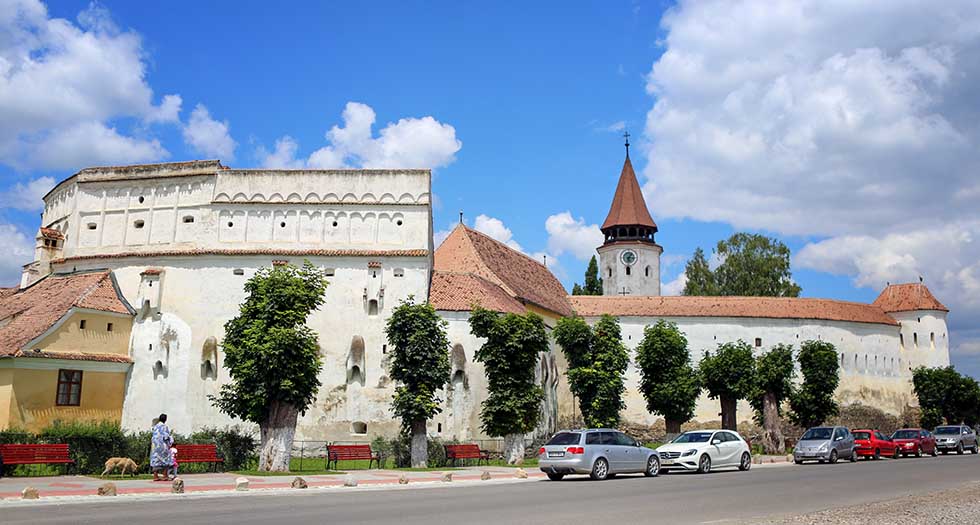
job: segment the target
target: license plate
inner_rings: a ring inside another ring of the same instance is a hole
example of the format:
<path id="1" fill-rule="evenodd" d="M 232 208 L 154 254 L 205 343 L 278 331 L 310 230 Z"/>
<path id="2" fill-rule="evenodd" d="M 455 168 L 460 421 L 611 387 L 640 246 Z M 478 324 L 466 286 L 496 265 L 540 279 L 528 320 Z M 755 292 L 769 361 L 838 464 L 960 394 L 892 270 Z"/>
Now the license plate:
<path id="1" fill-rule="evenodd" d="M 662 465 L 670 465 L 674 464 L 674 460 L 670 459 L 665 459 L 661 460 L 661 462 Z"/>
<path id="2" fill-rule="evenodd" d="M 553 458 L 557 458 L 564 457 L 565 452 L 550 452 L 548 453 L 548 457 Z"/>

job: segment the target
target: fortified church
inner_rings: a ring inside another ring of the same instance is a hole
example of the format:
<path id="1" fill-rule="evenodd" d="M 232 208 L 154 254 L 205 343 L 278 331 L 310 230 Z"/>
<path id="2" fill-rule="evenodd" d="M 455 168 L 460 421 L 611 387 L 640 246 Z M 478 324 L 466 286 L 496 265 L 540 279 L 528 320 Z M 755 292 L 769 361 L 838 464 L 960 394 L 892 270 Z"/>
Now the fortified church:
<path id="1" fill-rule="evenodd" d="M 224 324 L 238 313 L 245 283 L 259 268 L 308 260 L 325 271 L 329 281 L 324 304 L 307 321 L 319 334 L 323 363 L 317 400 L 299 421 L 297 439 L 363 442 L 377 435 L 394 435 L 400 427 L 388 408 L 395 388 L 389 377 L 385 321 L 400 300 L 427 299 L 448 323 L 453 380 L 442 395 L 444 410 L 428 425 L 431 434 L 448 439 L 481 439 L 479 412 L 488 387 L 482 366 L 472 358 L 483 342 L 469 333 L 468 316 L 474 303 L 499 312 L 537 312 L 552 328 L 559 318 L 577 313 L 592 322 L 605 313 L 619 317 L 625 343 L 632 351 L 642 338 L 644 328 L 662 318 L 675 322 L 687 336 L 694 361 L 721 343 L 743 339 L 761 353 L 776 344 L 818 339 L 835 344 L 843 368 L 837 396 L 842 403 L 862 402 L 895 414 L 912 403 L 911 368 L 949 365 L 946 309 L 921 282 L 888 286 L 872 304 L 805 298 L 716 297 L 661 297 L 659 230 L 647 207 L 627 153 L 603 229 L 604 243 L 597 248 L 605 296 L 570 296 L 546 266 L 460 223 L 440 246 L 434 247 L 429 170 L 245 170 L 227 168 L 216 160 L 84 169 L 61 182 L 45 196 L 34 261 L 25 265 L 20 287 L 0 290 L 0 428 L 38 430 L 56 420 L 118 420 L 128 429 L 143 430 L 162 411 L 177 432 L 237 423 L 212 407 L 207 398 L 229 380 L 220 345 Z M 566 362 L 555 344 L 540 357 L 536 375 L 545 392 L 539 433 L 551 432 L 577 412 L 564 375 Z M 624 420 L 640 424 L 654 421 L 638 391 L 639 373 L 630 365 Z M 702 421 L 718 419 L 718 403 L 702 397 L 695 417 Z M 739 419 L 749 418 L 748 406 L 740 406 Z"/>

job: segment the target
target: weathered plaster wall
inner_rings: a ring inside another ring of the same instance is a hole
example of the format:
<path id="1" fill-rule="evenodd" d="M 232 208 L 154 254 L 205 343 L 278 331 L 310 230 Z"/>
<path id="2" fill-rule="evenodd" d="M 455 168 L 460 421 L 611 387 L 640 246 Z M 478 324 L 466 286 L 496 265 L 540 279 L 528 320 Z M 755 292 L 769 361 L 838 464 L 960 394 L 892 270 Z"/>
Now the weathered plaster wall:
<path id="1" fill-rule="evenodd" d="M 9 420 L 12 400 L 13 378 L 13 370 L 0 368 L 0 430 L 6 430 L 11 428 Z"/>
<path id="2" fill-rule="evenodd" d="M 117 421 L 121 419 L 126 376 L 125 372 L 105 372 L 86 370 L 83 362 L 76 365 L 69 363 L 62 367 L 68 369 L 83 369 L 80 406 L 56 406 L 58 370 L 36 369 L 9 369 L 8 374 L 12 374 L 11 402 L 7 422 L 7 427 L 37 432 L 59 420 L 64 421 Z M 19 358 L 37 361 L 41 359 Z"/>
<path id="3" fill-rule="evenodd" d="M 33 345 L 36 348 L 40 348 L 46 352 L 105 353 L 128 355 L 129 349 L 130 333 L 133 321 L 129 315 L 113 315 L 88 311 L 75 311 L 56 329 Z M 80 328 L 80 323 L 84 319 L 86 328 Z M 112 331 L 107 330 L 110 323 L 112 324 Z"/>
<path id="4" fill-rule="evenodd" d="M 640 242 L 619 241 L 608 245 L 600 246 L 597 250 L 599 257 L 599 270 L 603 283 L 603 294 L 611 296 L 620 295 L 625 288 L 629 295 L 638 296 L 657 296 L 661 295 L 660 270 L 660 257 L 663 251 L 659 245 Z M 627 266 L 621 261 L 621 254 L 627 250 L 631 250 L 638 256 L 635 263 L 629 267 L 629 274 L 627 274 Z"/>

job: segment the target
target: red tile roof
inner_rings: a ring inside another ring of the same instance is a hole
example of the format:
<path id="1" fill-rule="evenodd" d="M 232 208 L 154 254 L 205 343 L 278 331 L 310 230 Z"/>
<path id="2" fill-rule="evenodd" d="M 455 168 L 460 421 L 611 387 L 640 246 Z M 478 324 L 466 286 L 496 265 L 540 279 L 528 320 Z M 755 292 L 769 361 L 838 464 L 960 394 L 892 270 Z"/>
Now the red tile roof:
<path id="1" fill-rule="evenodd" d="M 460 224 L 450 234 L 435 252 L 434 261 L 434 270 L 445 272 L 474 274 L 499 286 L 511 297 L 523 303 L 529 303 L 563 316 L 573 313 L 566 291 L 558 280 L 543 264 L 485 235 Z"/>
<path id="2" fill-rule="evenodd" d="M 40 232 L 41 236 L 45 238 L 59 240 L 64 239 L 64 236 L 59 230 L 51 228 L 47 228 L 41 227 Z"/>
<path id="3" fill-rule="evenodd" d="M 657 225 L 653 220 L 648 210 L 629 157 L 627 155 L 610 209 L 601 229 L 605 229 L 617 226 L 645 226 L 657 230 Z"/>
<path id="4" fill-rule="evenodd" d="M 47 276 L 29 287 L 7 295 L 0 296 L 0 357 L 46 357 L 72 359 L 111 360 L 129 362 L 129 357 L 123 356 L 108 358 L 108 354 L 38 353 L 23 347 L 31 341 L 43 334 L 73 308 L 82 308 L 130 315 L 134 313 L 117 288 L 108 270 Z"/>
<path id="5" fill-rule="evenodd" d="M 949 312 L 948 308 L 935 298 L 927 286 L 921 283 L 907 283 L 887 286 L 873 303 L 886 312 L 894 312 L 924 310 L 931 310 Z"/>
<path id="6" fill-rule="evenodd" d="M 526 310 L 522 303 L 512 297 L 498 285 L 475 274 L 434 271 L 428 300 L 436 310 L 453 311 L 470 311 L 476 305 L 498 312 L 523 314 Z"/>
<path id="7" fill-rule="evenodd" d="M 606 313 L 617 316 L 670 317 L 721 317 L 824 320 L 896 325 L 897 321 L 875 305 L 823 299 L 768 297 L 700 296 L 571 296 L 570 300 L 577 313 L 586 317 L 598 316 Z"/>

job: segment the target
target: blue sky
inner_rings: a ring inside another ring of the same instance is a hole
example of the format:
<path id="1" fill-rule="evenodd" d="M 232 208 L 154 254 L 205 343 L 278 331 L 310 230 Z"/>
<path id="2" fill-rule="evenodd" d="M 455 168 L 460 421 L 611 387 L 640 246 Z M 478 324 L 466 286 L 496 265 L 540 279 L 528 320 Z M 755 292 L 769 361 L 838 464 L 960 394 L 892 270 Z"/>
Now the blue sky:
<path id="1" fill-rule="evenodd" d="M 23 247 L 37 226 L 37 198 L 50 184 L 87 165 L 219 157 L 230 166 L 325 165 L 326 159 L 356 167 L 418 161 L 434 168 L 435 230 L 450 229 L 462 209 L 468 222 L 538 258 L 545 253 L 568 288 L 582 276 L 596 227 L 605 217 L 623 160 L 622 130 L 633 133 L 633 158 L 665 251 L 664 283 L 676 291 L 685 260 L 698 245 L 707 248 L 737 230 L 777 235 L 797 253 L 793 274 L 807 296 L 871 302 L 885 283 L 924 278 L 950 308 L 954 363 L 980 373 L 980 300 L 980 255 L 976 181 L 979 103 L 968 93 L 980 75 L 976 8 L 956 1 L 922 19 L 914 5 L 891 9 L 869 3 L 663 2 L 548 3 L 380 2 L 369 3 L 171 2 L 165 3 L 60 1 L 43 7 L 33 0 L 0 0 L 0 11 L 21 13 L 12 20 L 0 15 L 0 83 L 0 145 L 0 241 L 10 245 L 16 257 L 0 266 L 0 280 L 9 284 L 27 255 Z M 61 53 L 69 57 L 59 70 L 37 75 L 27 84 L 41 91 L 74 93 L 90 111 L 55 111 L 50 103 L 14 91 L 2 59 L 20 56 L 42 62 Z M 404 144 L 425 152 L 419 156 L 380 153 Z"/>

